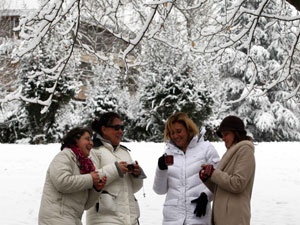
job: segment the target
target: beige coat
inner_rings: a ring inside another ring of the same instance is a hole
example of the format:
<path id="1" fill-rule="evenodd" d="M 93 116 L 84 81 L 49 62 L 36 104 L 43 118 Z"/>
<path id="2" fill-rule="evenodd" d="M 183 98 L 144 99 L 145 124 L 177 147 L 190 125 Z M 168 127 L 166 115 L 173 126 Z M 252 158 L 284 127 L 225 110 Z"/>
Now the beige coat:
<path id="1" fill-rule="evenodd" d="M 87 211 L 86 218 L 86 225 L 109 225 L 113 224 L 124 225 L 133 225 L 138 224 L 138 219 L 140 215 L 138 202 L 134 195 L 138 191 L 143 187 L 143 177 L 135 177 L 131 174 L 127 174 L 123 175 L 117 168 L 116 163 L 120 161 L 130 161 L 132 160 L 128 149 L 122 146 L 118 146 L 115 150 L 109 142 L 103 142 L 101 146 L 92 149 L 91 154 L 92 159 L 99 171 L 100 175 L 104 173 L 107 177 L 107 181 L 99 198 L 97 203 Z"/>
<path id="2" fill-rule="evenodd" d="M 48 168 L 40 206 L 38 224 L 41 225 L 64 225 L 68 224 L 77 225 L 81 225 L 81 219 L 83 212 L 94 204 L 96 199 L 99 194 L 92 189 L 93 185 L 92 175 L 88 174 L 81 175 L 78 165 L 78 162 L 75 155 L 71 149 L 65 148 L 54 157 Z"/>
<path id="3" fill-rule="evenodd" d="M 255 172 L 255 167 L 254 146 L 252 142 L 248 141 L 241 141 L 230 148 L 223 156 L 217 168 L 214 172 L 209 180 L 205 182 L 207 186 L 214 194 L 213 206 L 212 223 L 214 225 L 250 225 L 251 209 L 250 204 Z"/>

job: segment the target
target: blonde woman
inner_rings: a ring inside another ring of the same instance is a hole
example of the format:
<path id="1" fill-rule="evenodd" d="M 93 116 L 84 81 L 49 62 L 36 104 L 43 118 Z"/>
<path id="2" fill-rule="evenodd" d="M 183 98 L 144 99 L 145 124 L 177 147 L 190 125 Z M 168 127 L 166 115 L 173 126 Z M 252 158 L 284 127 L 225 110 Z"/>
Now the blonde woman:
<path id="1" fill-rule="evenodd" d="M 218 153 L 210 142 L 204 140 L 203 136 L 204 132 L 200 135 L 196 125 L 184 112 L 178 112 L 169 117 L 165 126 L 164 137 L 166 145 L 164 154 L 159 158 L 154 181 L 153 188 L 156 193 L 162 195 L 166 194 L 163 210 L 163 225 L 190 225 L 194 224 L 209 225 L 211 220 L 211 208 L 210 203 L 213 197 L 211 192 L 205 186 L 198 177 L 199 170 L 202 163 L 212 164 L 216 166 L 219 161 Z M 168 161 L 169 155 L 173 156 L 173 163 Z"/>

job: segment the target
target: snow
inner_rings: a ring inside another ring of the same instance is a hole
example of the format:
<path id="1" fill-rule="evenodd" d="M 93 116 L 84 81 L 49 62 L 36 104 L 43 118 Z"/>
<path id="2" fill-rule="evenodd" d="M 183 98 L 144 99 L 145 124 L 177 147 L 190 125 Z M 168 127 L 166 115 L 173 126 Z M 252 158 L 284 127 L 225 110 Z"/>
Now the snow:
<path id="1" fill-rule="evenodd" d="M 256 143 L 256 174 L 252 199 L 252 216 L 251 225 L 294 225 L 299 224 L 300 216 L 298 208 L 300 204 L 300 142 L 276 143 L 264 143 Z M 47 168 L 51 160 L 59 152 L 60 144 L 37 145 L 15 144 L 0 144 L 1 153 L 0 166 L 0 176 L 1 180 L 0 193 L 0 208 L 1 212 L 0 217 L 1 224 L 8 225 L 30 225 L 37 224 L 38 213 L 43 186 Z M 157 163 L 157 158 L 163 153 L 164 143 L 129 142 L 131 143 L 122 143 L 130 148 L 133 159 L 137 160 L 148 176 L 144 183 L 144 188 L 137 193 L 136 196 L 139 202 L 141 211 L 140 223 L 144 225 L 152 225 L 161 224 L 162 218 L 162 208 L 165 197 L 155 194 L 152 189 L 154 175 Z M 220 142 L 213 142 L 221 157 L 225 150 L 224 144 Z M 85 215 L 82 220 L 85 222 Z"/>

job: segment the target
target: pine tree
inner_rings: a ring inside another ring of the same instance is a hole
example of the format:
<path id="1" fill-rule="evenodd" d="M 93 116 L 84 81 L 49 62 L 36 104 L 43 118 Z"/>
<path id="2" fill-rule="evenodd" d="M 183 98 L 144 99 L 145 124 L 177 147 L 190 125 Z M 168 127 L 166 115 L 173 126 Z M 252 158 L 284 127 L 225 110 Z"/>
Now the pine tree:
<path id="1" fill-rule="evenodd" d="M 153 80 L 148 82 L 142 90 L 140 101 L 141 103 L 140 110 L 137 115 L 136 118 L 131 127 L 133 127 L 130 138 L 134 140 L 162 141 L 165 122 L 170 115 L 176 112 L 181 111 L 186 112 L 196 123 L 200 127 L 204 125 L 204 121 L 207 119 L 211 112 L 212 100 L 209 95 L 209 91 L 199 88 L 199 83 L 195 77 L 195 68 L 190 67 L 189 54 L 175 53 L 177 52 L 172 51 L 173 55 L 165 49 L 161 53 L 161 61 L 157 61 L 149 64 L 149 71 L 144 72 L 150 74 L 155 74 Z M 164 63 L 164 60 L 168 60 L 171 66 Z M 155 53 L 153 56 L 157 57 L 159 53 Z"/>
<path id="2" fill-rule="evenodd" d="M 60 107 L 68 102 L 74 96 L 75 90 L 74 79 L 71 75 L 71 73 L 66 70 L 63 76 L 58 79 L 56 77 L 51 71 L 46 70 L 55 66 L 58 55 L 51 53 L 55 49 L 60 48 L 49 35 L 45 40 L 48 45 L 41 45 L 25 60 L 21 62 L 21 67 L 19 73 L 19 77 L 21 77 L 22 89 L 22 95 L 29 99 L 38 99 L 42 101 L 46 101 L 52 93 L 47 91 L 55 86 L 57 87 L 54 93 L 53 92 L 52 103 L 46 112 L 43 112 L 44 105 L 38 104 L 39 103 L 25 102 L 21 105 L 26 109 L 26 115 L 27 113 L 29 131 L 28 136 L 32 137 L 31 143 L 48 142 L 58 141 L 53 137 L 56 131 L 55 126 L 56 126 L 55 122 L 56 114 Z"/>
<path id="3" fill-rule="evenodd" d="M 280 23 L 267 18 L 260 18 L 256 28 L 256 32 L 252 40 L 250 49 L 245 49 L 242 42 L 233 49 L 226 49 L 222 56 L 222 62 L 220 66 L 220 78 L 219 93 L 220 91 L 219 112 L 220 118 L 224 117 L 229 114 L 236 114 L 243 118 L 253 136 L 256 141 L 275 141 L 300 140 L 299 132 L 300 128 L 299 115 L 297 115 L 299 108 L 294 99 L 284 100 L 288 93 L 293 90 L 296 86 L 291 83 L 291 89 L 287 89 L 286 83 L 273 82 L 283 75 L 279 72 L 273 73 L 282 64 L 288 43 L 291 43 L 290 35 L 283 35 L 283 27 Z M 270 2 L 265 9 L 266 13 L 276 13 L 281 8 L 274 2 Z M 259 6 L 259 2 L 247 2 L 247 7 L 251 9 L 255 9 Z M 248 24 L 250 15 L 241 17 L 241 24 Z M 247 96 L 242 101 L 238 101 L 241 96 Z M 224 105 L 224 101 L 231 104 Z M 245 36 L 245 42 L 247 41 Z"/>

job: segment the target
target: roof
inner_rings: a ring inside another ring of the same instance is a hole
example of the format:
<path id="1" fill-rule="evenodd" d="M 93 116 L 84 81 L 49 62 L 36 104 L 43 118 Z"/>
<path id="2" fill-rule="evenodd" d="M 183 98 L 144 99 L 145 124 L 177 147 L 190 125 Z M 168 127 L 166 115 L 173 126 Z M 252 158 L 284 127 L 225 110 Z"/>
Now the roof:
<path id="1" fill-rule="evenodd" d="M 40 3 L 41 0 L 0 0 L 1 1 L 0 10 L 15 10 L 32 9 L 37 9 L 39 7 Z"/>
<path id="2" fill-rule="evenodd" d="M 22 14 L 25 12 L 28 12 L 33 9 L 38 9 L 40 5 L 40 1 L 42 0 L 0 0 L 1 4 L 0 5 L 0 16 L 14 16 Z"/>

